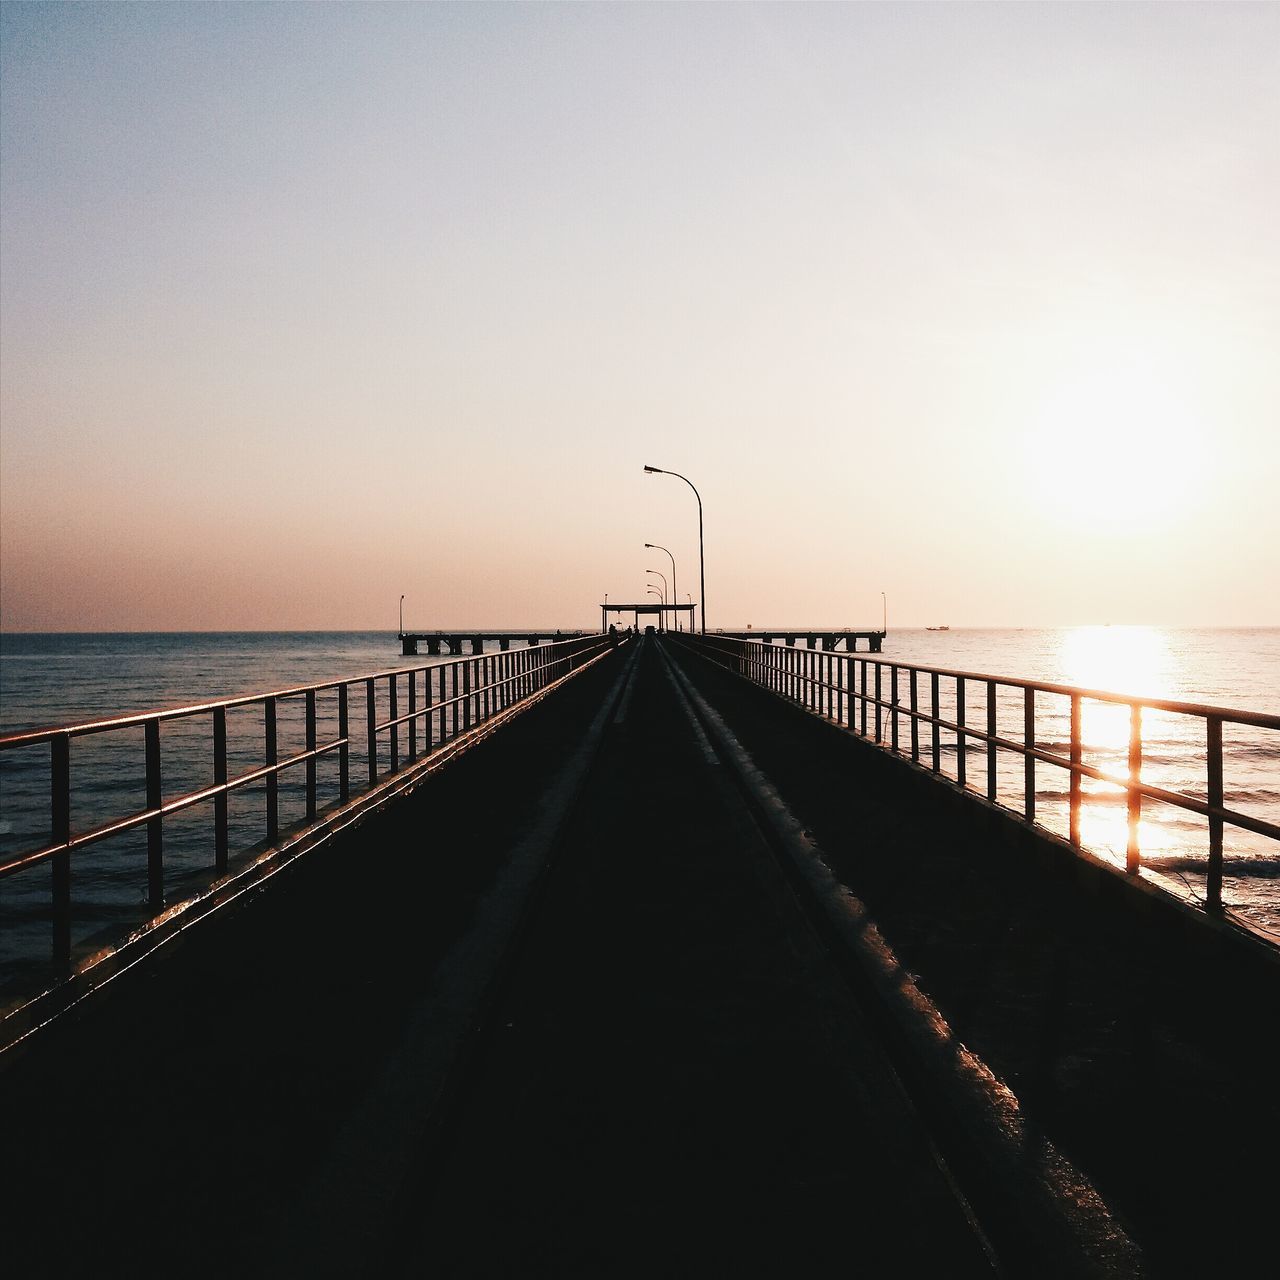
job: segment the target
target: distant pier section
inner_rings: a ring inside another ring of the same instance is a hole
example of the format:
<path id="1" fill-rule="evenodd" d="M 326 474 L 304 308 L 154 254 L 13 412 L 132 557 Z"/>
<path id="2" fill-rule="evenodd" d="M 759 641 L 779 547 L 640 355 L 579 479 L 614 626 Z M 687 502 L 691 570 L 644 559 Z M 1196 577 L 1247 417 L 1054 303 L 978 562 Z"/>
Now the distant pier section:
<path id="1" fill-rule="evenodd" d="M 402 656 L 417 656 L 420 652 L 419 645 L 425 643 L 429 656 L 439 656 L 445 653 L 460 657 L 469 643 L 472 655 L 483 654 L 485 642 L 497 642 L 501 651 L 508 652 L 513 641 L 523 641 L 528 647 L 536 647 L 544 641 L 556 641 L 580 638 L 586 633 L 580 630 L 545 629 L 534 631 L 470 631 L 442 630 L 424 633 L 400 632 L 398 636 L 402 646 Z"/>
<path id="2" fill-rule="evenodd" d="M 843 641 L 847 652 L 856 652 L 858 640 L 866 640 L 870 653 L 880 653 L 887 631 L 883 630 L 856 631 L 848 629 L 821 630 L 799 627 L 787 628 L 751 629 L 743 631 L 717 630 L 716 635 L 742 640 L 755 640 L 770 644 L 782 639 L 789 646 L 795 646 L 798 639 L 803 639 L 809 649 L 819 648 L 825 651 L 836 651 Z"/>

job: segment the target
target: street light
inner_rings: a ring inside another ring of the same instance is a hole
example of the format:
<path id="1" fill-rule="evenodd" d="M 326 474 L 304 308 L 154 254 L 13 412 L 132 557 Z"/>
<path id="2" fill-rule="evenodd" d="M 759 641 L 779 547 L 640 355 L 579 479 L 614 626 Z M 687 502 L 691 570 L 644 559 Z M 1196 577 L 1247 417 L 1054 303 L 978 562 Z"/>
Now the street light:
<path id="1" fill-rule="evenodd" d="M 701 499 L 697 489 L 687 477 L 675 472 L 651 466 L 645 464 L 644 469 L 645 473 L 656 474 L 667 474 L 683 480 L 694 492 L 698 502 L 699 518 L 700 576 L 701 608 L 701 631 L 705 636 L 706 628 L 705 593 L 705 566 L 703 536 L 703 516 Z"/>
<path id="2" fill-rule="evenodd" d="M 882 630 L 887 636 L 887 598 L 886 593 L 881 591 L 883 611 L 882 620 Z"/>
<path id="3" fill-rule="evenodd" d="M 671 561 L 672 572 L 671 589 L 671 597 L 672 603 L 678 604 L 678 597 L 676 573 L 676 565 L 673 554 L 666 548 L 657 544 L 644 543 L 645 549 L 656 549 L 663 550 L 669 557 Z M 677 630 L 679 630 L 679 619 L 677 614 Z"/>
<path id="4" fill-rule="evenodd" d="M 400 597 L 399 633 L 402 636 L 404 632 L 403 623 L 403 604 L 405 597 L 402 593 Z"/>
<path id="5" fill-rule="evenodd" d="M 667 602 L 667 585 L 665 577 L 660 571 L 656 571 L 648 568 L 645 572 L 658 576 L 662 581 L 662 601 L 664 608 L 664 612 L 662 616 L 663 623 L 665 627 L 665 609 Z"/>
<path id="6" fill-rule="evenodd" d="M 650 586 L 647 593 L 657 597 L 661 603 L 665 605 L 665 599 L 656 587 Z M 660 617 L 659 630 L 662 630 L 662 622 L 663 614 L 660 610 Z"/>

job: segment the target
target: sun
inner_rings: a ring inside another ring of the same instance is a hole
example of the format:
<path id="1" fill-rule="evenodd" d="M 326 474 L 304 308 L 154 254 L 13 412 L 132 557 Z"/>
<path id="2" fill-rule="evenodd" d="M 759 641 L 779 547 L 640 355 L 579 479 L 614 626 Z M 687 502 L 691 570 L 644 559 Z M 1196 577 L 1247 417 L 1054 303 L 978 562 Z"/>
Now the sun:
<path id="1" fill-rule="evenodd" d="M 1066 520 L 1080 532 L 1141 528 L 1171 521 L 1193 499 L 1204 461 L 1205 431 L 1190 397 L 1165 372 L 1140 359 L 1097 360 L 1049 386 L 1025 429 L 1026 463 L 1039 510 Z"/>

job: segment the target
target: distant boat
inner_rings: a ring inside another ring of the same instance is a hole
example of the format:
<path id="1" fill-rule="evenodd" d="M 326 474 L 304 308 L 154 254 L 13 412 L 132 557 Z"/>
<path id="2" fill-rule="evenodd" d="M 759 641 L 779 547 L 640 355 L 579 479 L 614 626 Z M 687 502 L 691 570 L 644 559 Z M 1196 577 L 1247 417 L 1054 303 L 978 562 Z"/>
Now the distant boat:
<path id="1" fill-rule="evenodd" d="M 949 631 L 949 626 L 945 625 L 933 626 L 926 627 L 926 630 L 931 631 Z"/>

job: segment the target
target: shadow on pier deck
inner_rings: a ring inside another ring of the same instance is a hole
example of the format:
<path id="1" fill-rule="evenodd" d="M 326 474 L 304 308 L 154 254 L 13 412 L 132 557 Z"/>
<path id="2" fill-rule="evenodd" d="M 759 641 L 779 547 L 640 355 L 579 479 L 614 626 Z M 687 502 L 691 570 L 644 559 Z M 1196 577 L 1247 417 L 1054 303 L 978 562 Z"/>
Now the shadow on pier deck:
<path id="1" fill-rule="evenodd" d="M 1268 1188 L 1248 1179 L 1240 1127 L 1263 1149 L 1280 1134 L 1275 1098 L 1265 1095 L 1275 1031 L 1259 1018 L 1258 987 L 1218 990 L 1223 969 L 1089 898 L 1084 890 L 955 828 L 948 811 L 898 805 L 881 771 L 801 714 L 664 641 L 624 646 L 360 830 L 303 861 L 270 892 L 225 919 L 215 917 L 53 1026 L 6 1066 L 3 1085 L 5 1251 L 18 1273 L 569 1275 L 825 1274 L 836 1269 L 885 1276 L 1194 1274 L 1233 1240 L 1265 1236 Z M 795 819 L 861 897 L 963 1040 L 981 1052 L 1025 1108 L 958 1122 L 930 1079 L 961 1055 L 945 1024 L 931 1025 L 933 1066 L 911 1065 L 909 1039 L 822 919 L 666 655 L 671 655 L 781 790 Z M 973 1133 L 998 1128 L 1019 1162 L 1013 1172 Z M 1136 1248 L 1092 1194 L 1086 1176 L 1121 1210 Z"/>

